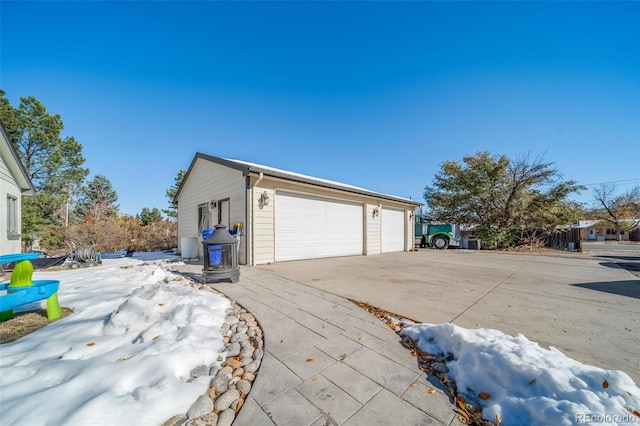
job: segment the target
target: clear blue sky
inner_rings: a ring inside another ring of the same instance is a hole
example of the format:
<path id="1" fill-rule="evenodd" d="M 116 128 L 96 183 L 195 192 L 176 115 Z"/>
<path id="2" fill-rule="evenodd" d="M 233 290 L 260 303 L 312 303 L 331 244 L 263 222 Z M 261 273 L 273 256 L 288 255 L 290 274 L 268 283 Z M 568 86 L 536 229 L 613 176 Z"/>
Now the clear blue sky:
<path id="1" fill-rule="evenodd" d="M 484 150 L 513 157 L 544 154 L 567 178 L 586 184 L 617 181 L 621 192 L 640 182 L 640 2 L 277 2 L 28 2 L 0 2 L 1 28 L 0 84 L 15 107 L 21 97 L 33 95 L 65 120 L 64 134 L 80 141 L 92 175 L 103 174 L 115 185 L 122 213 L 138 214 L 143 207 L 167 208 L 166 192 L 180 169 L 187 169 L 196 152 L 259 163 L 422 201 L 423 187 L 431 182 L 441 162 Z M 590 200 L 590 190 L 579 199 Z"/>

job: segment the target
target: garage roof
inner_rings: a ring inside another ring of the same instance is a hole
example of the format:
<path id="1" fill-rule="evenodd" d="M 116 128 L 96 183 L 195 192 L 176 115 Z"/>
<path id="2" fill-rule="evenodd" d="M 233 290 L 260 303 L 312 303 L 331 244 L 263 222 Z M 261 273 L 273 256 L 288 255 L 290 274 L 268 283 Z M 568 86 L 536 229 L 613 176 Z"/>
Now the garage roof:
<path id="1" fill-rule="evenodd" d="M 263 175 L 326 188 L 335 189 L 355 194 L 370 196 L 381 199 L 409 204 L 416 206 L 420 206 L 423 204 L 410 199 L 380 193 L 366 189 L 337 182 L 270 167 L 254 163 L 212 156 L 198 152 L 195 156 L 183 180 L 183 183 L 187 181 L 188 176 L 195 163 L 199 159 L 209 161 L 238 170 L 242 171 L 245 176 L 253 174 L 258 176 L 261 172 Z M 176 199 L 181 191 L 182 184 L 176 194 Z"/>

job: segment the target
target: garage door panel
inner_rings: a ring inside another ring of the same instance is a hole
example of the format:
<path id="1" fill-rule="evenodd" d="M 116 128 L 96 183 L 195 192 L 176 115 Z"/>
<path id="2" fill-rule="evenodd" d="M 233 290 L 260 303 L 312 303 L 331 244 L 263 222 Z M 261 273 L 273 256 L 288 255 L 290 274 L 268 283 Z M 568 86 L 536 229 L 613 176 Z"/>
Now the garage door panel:
<path id="1" fill-rule="evenodd" d="M 381 213 L 382 223 L 381 250 L 383 253 L 404 251 L 405 235 L 404 211 L 400 210 L 388 209 L 383 208 Z"/>
<path id="2" fill-rule="evenodd" d="M 279 261 L 325 257 L 362 254 L 363 238 L 363 230 L 362 205 L 355 203 L 341 202 L 317 197 L 281 192 L 277 192 L 275 207 L 275 260 Z"/>

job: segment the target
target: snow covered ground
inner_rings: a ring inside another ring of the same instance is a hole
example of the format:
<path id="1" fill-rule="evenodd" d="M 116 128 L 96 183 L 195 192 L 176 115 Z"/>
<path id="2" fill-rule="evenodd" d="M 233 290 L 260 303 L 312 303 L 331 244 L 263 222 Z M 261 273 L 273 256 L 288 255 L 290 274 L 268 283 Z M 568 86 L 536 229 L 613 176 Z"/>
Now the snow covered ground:
<path id="1" fill-rule="evenodd" d="M 499 418 L 503 425 L 635 424 L 640 425 L 640 390 L 628 375 L 621 371 L 607 370 L 584 364 L 567 357 L 556 349 L 546 350 L 522 335 L 514 337 L 506 335 L 497 330 L 487 329 L 469 330 L 450 324 L 431 325 L 425 323 L 406 326 L 401 334 L 411 338 L 423 353 L 446 356 L 452 354 L 454 358 L 446 363 L 447 376 L 455 381 L 458 392 L 466 401 L 481 406 L 484 419 L 496 422 Z"/>
<path id="2" fill-rule="evenodd" d="M 206 376 L 189 383 L 190 372 L 195 366 L 215 364 L 224 345 L 220 331 L 230 301 L 220 296 L 193 288 L 182 278 L 169 272 L 162 253 L 136 253 L 133 258 L 107 260 L 99 267 L 53 272 L 36 272 L 33 279 L 57 279 L 61 281 L 59 296 L 61 305 L 74 309 L 73 314 L 14 342 L 0 346 L 0 404 L 2 425 L 158 425 L 174 415 L 185 412 L 208 387 L 209 380 Z M 417 342 L 421 351 L 434 354 L 453 354 L 453 359 L 447 362 L 448 374 L 466 400 L 483 406 L 483 418 L 496 422 L 497 415 L 505 425 L 640 424 L 640 418 L 632 413 L 640 411 L 640 390 L 624 372 L 605 370 L 580 363 L 553 349 L 546 350 L 522 336 L 512 337 L 495 330 L 468 330 L 449 324 L 417 324 L 406 326 L 403 333 Z"/>
<path id="3" fill-rule="evenodd" d="M 210 378 L 205 376 L 191 383 L 187 382 L 194 367 L 215 364 L 224 344 L 220 332 L 229 302 L 226 298 L 188 286 L 186 279 L 168 272 L 164 262 L 142 262 L 140 258 L 152 259 L 164 256 L 144 255 L 135 258 L 104 260 L 102 266 L 67 271 L 34 273 L 34 279 L 60 279 L 59 299 L 62 306 L 72 308 L 74 313 L 14 342 L 0 346 L 0 389 L 1 425 L 159 425 L 173 415 L 186 412 L 196 399 L 207 390 Z"/>

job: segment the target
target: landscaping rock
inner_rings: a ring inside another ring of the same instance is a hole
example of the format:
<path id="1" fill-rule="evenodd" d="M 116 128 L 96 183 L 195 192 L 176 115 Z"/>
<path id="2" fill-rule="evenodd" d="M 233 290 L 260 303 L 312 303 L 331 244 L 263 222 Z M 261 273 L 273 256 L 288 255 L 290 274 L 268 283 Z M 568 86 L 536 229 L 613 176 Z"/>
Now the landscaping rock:
<path id="1" fill-rule="evenodd" d="M 263 349 L 259 348 L 253 352 L 253 359 L 256 360 L 261 360 L 263 356 L 264 352 Z"/>
<path id="2" fill-rule="evenodd" d="M 259 360 L 255 360 L 244 366 L 245 372 L 254 373 L 257 371 L 260 365 L 260 361 Z"/>
<path id="3" fill-rule="evenodd" d="M 227 312 L 224 323 L 221 328 L 225 350 L 218 355 L 216 363 L 209 365 L 201 365 L 191 369 L 189 382 L 203 376 L 212 376 L 207 392 L 196 400 L 185 415 L 175 415 L 160 426 L 231 426 L 244 402 L 244 397 L 250 392 L 262 359 L 264 343 L 262 338 L 263 334 L 254 316 L 231 300 L 232 306 Z M 200 286 L 202 291 L 216 292 L 207 286 Z"/>
<path id="4" fill-rule="evenodd" d="M 212 400 L 206 395 L 201 395 L 196 401 L 187 412 L 187 417 L 191 419 L 192 418 L 198 417 L 208 413 L 212 412 L 214 408 L 214 404 Z M 237 390 L 234 391 L 237 392 Z"/>
<path id="5" fill-rule="evenodd" d="M 178 415 L 176 415 L 172 417 L 163 423 L 162 424 L 161 426 L 182 426 L 188 419 L 186 415 L 182 414 Z"/>
<path id="6" fill-rule="evenodd" d="M 236 388 L 241 394 L 243 396 L 248 394 L 251 388 L 251 384 L 246 380 L 239 380 L 235 385 Z"/>
<path id="7" fill-rule="evenodd" d="M 255 317 L 251 314 L 249 313 L 242 313 L 239 315 L 239 319 L 245 321 L 255 321 Z"/>
<path id="8" fill-rule="evenodd" d="M 248 346 L 242 349 L 239 355 L 242 358 L 248 357 L 252 357 L 254 352 L 254 348 L 252 346 L 248 345 Z"/>
<path id="9" fill-rule="evenodd" d="M 196 418 L 191 419 L 187 422 L 185 426 L 217 426 L 219 423 L 219 416 L 215 413 L 212 412 L 201 416 Z"/>
<path id="10" fill-rule="evenodd" d="M 219 412 L 225 410 L 230 407 L 231 403 L 240 397 L 239 391 L 236 389 L 229 389 L 221 395 L 217 397 L 215 404 L 215 409 Z"/>
<path id="11" fill-rule="evenodd" d="M 235 411 L 232 409 L 227 409 L 219 413 L 218 418 L 217 426 L 231 426 L 235 418 Z"/>
<path id="12" fill-rule="evenodd" d="M 219 395 L 225 392 L 228 388 L 228 384 L 229 378 L 225 375 L 221 375 L 223 376 L 216 376 L 210 383 L 210 387 L 214 389 L 215 389 L 216 395 Z"/>
<path id="13" fill-rule="evenodd" d="M 230 358 L 228 359 L 222 363 L 223 368 L 224 367 L 228 366 L 235 370 L 236 369 L 242 366 L 240 360 L 238 360 L 234 358 Z"/>
<path id="14" fill-rule="evenodd" d="M 241 349 L 240 344 L 236 342 L 233 342 L 228 346 L 227 351 L 227 357 L 239 356 Z"/>
<path id="15" fill-rule="evenodd" d="M 231 337 L 229 341 L 232 343 L 239 342 L 243 340 L 248 340 L 248 335 L 247 335 L 244 333 L 237 333 L 232 336 Z"/>
<path id="16" fill-rule="evenodd" d="M 216 377 L 225 377 L 229 378 L 232 376 L 233 368 L 229 366 L 226 366 L 222 368 L 217 372 Z"/>

